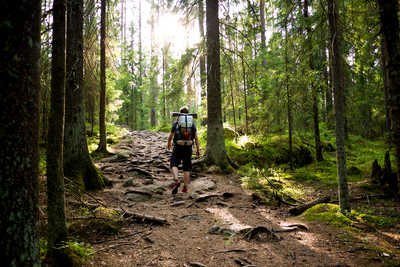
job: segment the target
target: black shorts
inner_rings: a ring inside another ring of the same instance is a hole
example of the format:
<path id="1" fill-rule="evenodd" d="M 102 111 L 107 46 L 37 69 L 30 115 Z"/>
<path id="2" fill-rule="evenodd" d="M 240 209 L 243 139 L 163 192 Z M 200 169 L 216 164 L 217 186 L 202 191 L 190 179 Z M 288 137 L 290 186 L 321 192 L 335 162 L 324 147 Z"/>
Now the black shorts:
<path id="1" fill-rule="evenodd" d="M 182 162 L 183 166 L 183 171 L 191 171 L 192 167 L 192 161 L 191 163 L 192 155 L 192 146 L 184 146 L 174 145 L 170 162 L 170 167 L 178 167 L 181 162 Z"/>

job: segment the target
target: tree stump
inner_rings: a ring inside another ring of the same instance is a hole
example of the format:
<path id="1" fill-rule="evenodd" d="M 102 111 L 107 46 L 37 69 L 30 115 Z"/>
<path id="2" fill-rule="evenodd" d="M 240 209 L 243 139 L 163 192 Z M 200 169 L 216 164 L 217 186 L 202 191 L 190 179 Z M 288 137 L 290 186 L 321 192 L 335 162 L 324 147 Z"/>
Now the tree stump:
<path id="1" fill-rule="evenodd" d="M 376 158 L 372 165 L 372 169 L 371 176 L 372 182 L 376 184 L 380 184 L 382 187 L 382 170 Z"/>

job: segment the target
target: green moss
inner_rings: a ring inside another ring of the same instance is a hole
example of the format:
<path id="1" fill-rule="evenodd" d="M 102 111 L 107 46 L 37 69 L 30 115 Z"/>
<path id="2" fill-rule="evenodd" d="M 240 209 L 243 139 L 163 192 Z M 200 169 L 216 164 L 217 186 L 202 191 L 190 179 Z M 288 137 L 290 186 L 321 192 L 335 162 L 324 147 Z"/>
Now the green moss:
<path id="1" fill-rule="evenodd" d="M 338 205 L 334 204 L 318 204 L 309 209 L 304 212 L 301 216 L 307 220 L 313 221 L 317 221 L 325 223 L 339 228 L 343 228 L 355 231 L 358 230 L 352 226 L 353 221 L 340 212 Z"/>
<path id="2" fill-rule="evenodd" d="M 308 220 L 314 220 L 326 223 L 330 225 L 342 228 L 346 228 L 355 231 L 360 231 L 352 226 L 356 223 L 361 223 L 369 225 L 378 228 L 388 227 L 392 227 L 396 225 L 400 222 L 400 218 L 394 217 L 388 217 L 375 215 L 367 213 L 361 213 L 352 209 L 351 213 L 347 216 L 343 215 L 339 210 L 339 206 L 334 204 L 318 204 L 304 212 L 301 216 Z"/>
<path id="3" fill-rule="evenodd" d="M 370 214 L 360 213 L 356 212 L 358 213 L 354 213 L 355 217 L 362 222 L 363 222 L 377 228 L 391 227 L 396 225 L 400 222 L 400 218 L 396 217 L 389 217 L 374 215 Z"/>

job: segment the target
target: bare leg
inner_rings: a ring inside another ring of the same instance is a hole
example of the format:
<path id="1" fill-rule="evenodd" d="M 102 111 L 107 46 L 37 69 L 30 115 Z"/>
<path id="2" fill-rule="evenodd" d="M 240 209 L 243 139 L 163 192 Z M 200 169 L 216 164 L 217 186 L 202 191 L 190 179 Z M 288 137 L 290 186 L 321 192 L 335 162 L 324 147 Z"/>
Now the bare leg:
<path id="1" fill-rule="evenodd" d="M 190 171 L 185 171 L 184 174 L 184 185 L 188 190 L 188 185 L 190 178 Z"/>
<path id="2" fill-rule="evenodd" d="M 172 166 L 172 173 L 175 180 L 176 181 L 178 181 L 178 169 L 175 165 L 173 168 Z"/>

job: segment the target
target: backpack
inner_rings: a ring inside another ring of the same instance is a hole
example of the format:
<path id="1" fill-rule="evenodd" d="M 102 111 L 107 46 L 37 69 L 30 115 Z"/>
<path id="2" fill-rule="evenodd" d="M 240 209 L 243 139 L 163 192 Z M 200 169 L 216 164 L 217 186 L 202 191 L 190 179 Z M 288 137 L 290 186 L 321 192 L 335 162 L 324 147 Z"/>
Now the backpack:
<path id="1" fill-rule="evenodd" d="M 194 135 L 193 130 L 194 123 L 193 122 L 193 116 L 189 115 L 180 115 L 177 120 L 177 124 L 175 133 L 176 137 L 176 142 L 178 145 L 182 145 L 189 146 L 193 144 Z"/>

